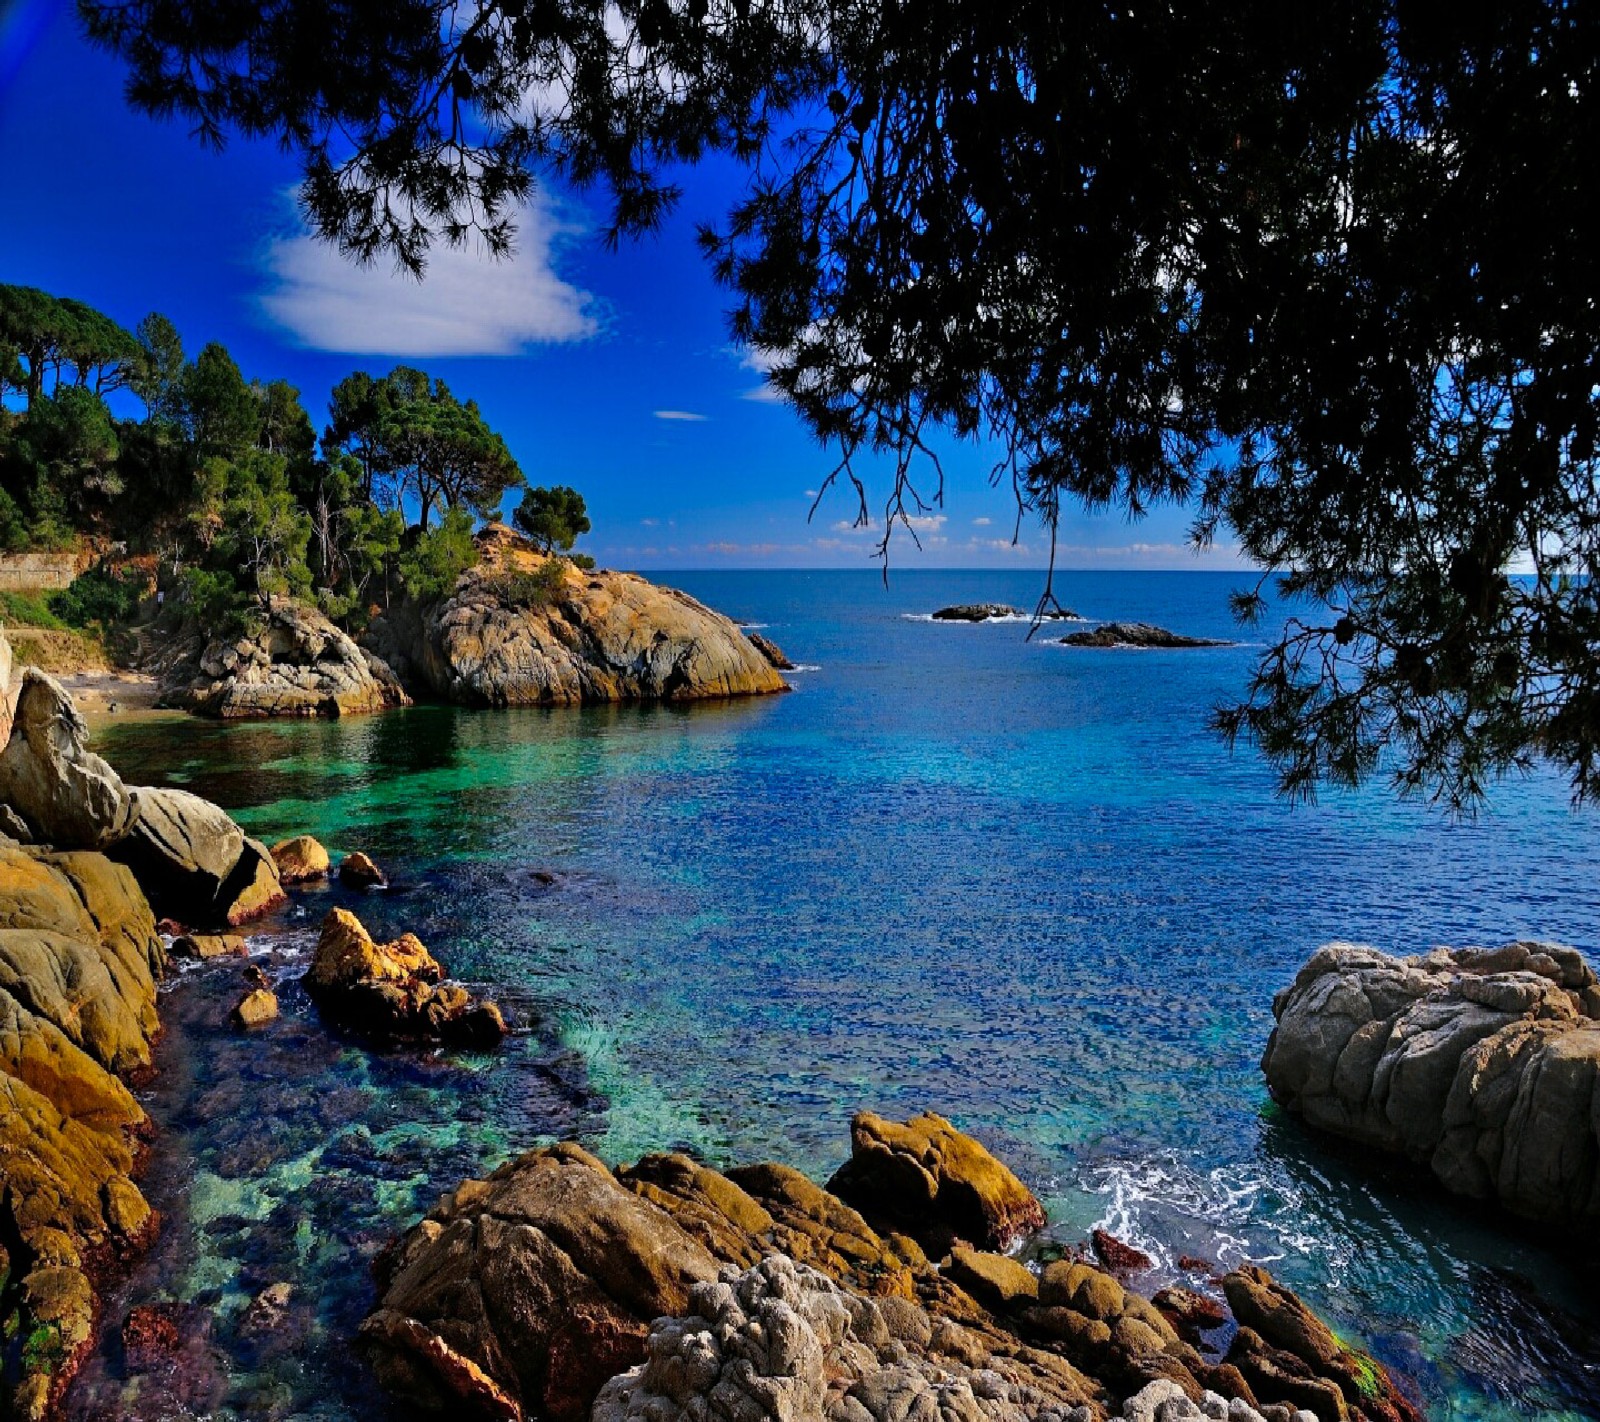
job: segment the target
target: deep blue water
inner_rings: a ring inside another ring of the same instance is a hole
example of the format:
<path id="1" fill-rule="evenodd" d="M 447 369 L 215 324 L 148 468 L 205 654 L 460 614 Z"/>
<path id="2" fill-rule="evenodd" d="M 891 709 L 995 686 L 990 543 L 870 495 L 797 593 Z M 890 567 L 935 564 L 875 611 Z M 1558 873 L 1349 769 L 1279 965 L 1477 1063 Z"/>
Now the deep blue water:
<path id="1" fill-rule="evenodd" d="M 1247 749 L 1229 753 L 1204 725 L 1211 706 L 1241 692 L 1257 648 L 1100 652 L 1062 647 L 1019 624 L 935 625 L 924 614 L 954 600 L 1034 604 L 1038 574 L 865 572 L 664 574 L 720 610 L 759 625 L 804 667 L 787 696 L 699 707 L 481 712 L 432 707 L 342 723 L 224 727 L 160 720 L 105 725 L 96 746 L 130 779 L 178 782 L 220 801 L 263 838 L 309 830 L 336 851 L 363 847 L 392 870 L 396 890 L 359 905 L 374 930 L 415 929 L 455 972 L 507 1002 L 527 1029 L 495 1058 L 382 1058 L 330 1037 L 292 988 L 280 1023 L 245 1043 L 221 1027 L 236 968 L 202 969 L 172 988 L 150 1191 L 170 1219 L 166 1240 L 106 1312 L 152 1296 L 191 1300 L 207 1321 L 203 1407 L 217 1415 L 387 1416 L 339 1343 L 368 1302 L 363 1260 L 454 1181 L 538 1140 L 575 1133 L 611 1161 L 680 1146 L 719 1164 L 781 1157 L 823 1178 L 846 1154 L 851 1112 L 939 1110 L 982 1136 L 1038 1190 L 1062 1239 L 1102 1222 L 1158 1254 L 1263 1261 L 1418 1384 L 1437 1418 L 1600 1416 L 1600 1319 L 1573 1253 L 1506 1232 L 1413 1180 L 1385 1175 L 1310 1137 L 1270 1106 L 1258 1069 L 1274 995 L 1317 944 L 1342 937 L 1401 951 L 1533 937 L 1600 946 L 1594 876 L 1600 817 L 1572 809 L 1556 776 L 1503 783 L 1475 822 L 1455 823 L 1378 788 L 1295 807 L 1275 798 L 1271 770 Z M 1230 637 L 1229 574 L 1058 574 L 1059 598 L 1088 619 L 1142 619 L 1190 634 Z M 275 1277 L 297 1283 L 302 1332 L 274 1358 L 234 1336 L 243 1301 Z M 152 1383 L 122 1380 L 113 1343 L 79 1386 L 75 1406 L 161 1415 Z M 257 948 L 287 986 L 333 890 L 320 891 L 262 934 Z"/>

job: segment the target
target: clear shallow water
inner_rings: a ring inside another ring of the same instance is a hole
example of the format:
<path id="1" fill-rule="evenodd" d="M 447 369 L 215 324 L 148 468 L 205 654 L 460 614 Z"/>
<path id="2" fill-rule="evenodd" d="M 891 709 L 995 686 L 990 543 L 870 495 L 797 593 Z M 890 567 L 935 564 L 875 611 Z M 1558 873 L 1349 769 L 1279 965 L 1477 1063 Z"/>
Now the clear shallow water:
<path id="1" fill-rule="evenodd" d="M 243 1043 L 221 1028 L 237 968 L 204 969 L 171 989 L 166 1073 L 150 1104 L 163 1128 L 149 1181 L 169 1234 L 106 1312 L 153 1295 L 195 1300 L 211 1320 L 201 1412 L 350 1418 L 388 1415 L 338 1341 L 365 1311 L 367 1258 L 443 1189 L 537 1140 L 576 1133 L 610 1160 L 681 1146 L 718 1163 L 780 1157 L 824 1178 L 846 1153 L 851 1112 L 940 1110 L 981 1135 L 1035 1185 L 1063 1239 L 1102 1221 L 1161 1255 L 1262 1260 L 1420 1385 L 1435 1417 L 1600 1416 L 1600 1319 L 1572 1255 L 1502 1233 L 1411 1180 L 1385 1177 L 1311 1139 L 1269 1105 L 1258 1070 L 1273 996 L 1316 944 L 1342 936 L 1402 951 L 1530 935 L 1600 945 L 1593 881 L 1600 817 L 1573 812 L 1554 778 L 1504 784 L 1477 823 L 1454 824 L 1376 791 L 1293 808 L 1273 798 L 1270 772 L 1247 751 L 1230 756 L 1204 728 L 1208 709 L 1243 687 L 1255 650 L 1091 651 L 1025 640 L 1019 624 L 942 625 L 917 617 L 954 600 L 1033 604 L 1036 574 L 862 574 L 676 574 L 667 579 L 765 631 L 806 666 L 788 696 L 716 706 L 473 713 L 429 707 L 346 723 L 223 727 L 153 721 L 106 726 L 97 745 L 129 778 L 179 782 L 226 805 L 262 837 L 310 831 L 335 850 L 364 847 L 393 871 L 397 889 L 360 905 L 375 932 L 414 928 L 456 972 L 508 1002 L 527 1029 L 494 1059 L 383 1058 L 330 1038 L 294 991 L 278 1025 Z M 1227 575 L 1085 574 L 1060 578 L 1061 601 L 1089 618 L 1143 619 L 1194 635 L 1230 636 Z M 264 1348 L 236 1336 L 243 1302 L 275 1278 L 297 1283 L 297 1342 Z M 109 1404 L 160 1416 L 153 1390 L 125 1385 L 111 1344 L 74 1394 L 80 1416 Z M 333 890 L 259 941 L 287 983 Z"/>

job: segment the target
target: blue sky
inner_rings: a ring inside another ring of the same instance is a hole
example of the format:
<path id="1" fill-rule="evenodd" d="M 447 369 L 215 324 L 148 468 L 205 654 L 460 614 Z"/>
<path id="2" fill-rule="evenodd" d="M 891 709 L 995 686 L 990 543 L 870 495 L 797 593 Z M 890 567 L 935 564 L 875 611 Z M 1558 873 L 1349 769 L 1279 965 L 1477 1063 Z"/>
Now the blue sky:
<path id="1" fill-rule="evenodd" d="M 124 107 L 120 66 L 82 41 L 68 0 L 0 0 L 0 279 L 86 300 L 130 327 L 152 309 L 173 319 L 192 354 L 210 339 L 224 342 L 249 377 L 290 379 L 320 429 L 330 387 L 355 368 L 380 373 L 403 360 L 444 378 L 458 395 L 475 397 L 534 483 L 571 483 L 586 495 L 595 530 L 582 544 L 606 565 L 655 568 L 868 566 L 876 534 L 846 528 L 856 509 L 848 490 L 829 495 L 808 523 L 812 495 L 834 462 L 784 405 L 765 397 L 761 376 L 728 343 L 723 315 L 727 302 L 692 244 L 695 221 L 719 218 L 737 189 L 738 174 L 723 164 L 685 174 L 686 200 L 660 235 L 611 254 L 599 243 L 594 203 L 544 187 L 523 222 L 516 257 L 496 264 L 472 252 L 441 252 L 420 285 L 380 267 L 358 270 L 306 235 L 291 200 L 297 169 L 269 144 L 232 141 L 220 155 L 200 148 L 179 123 L 157 123 Z M 1043 566 L 1046 540 L 1026 522 L 1014 547 L 1015 507 L 1008 490 L 988 486 L 989 453 L 979 445 L 947 446 L 945 504 L 921 529 L 922 551 L 896 534 L 894 567 Z M 1183 543 L 1188 514 L 1165 509 L 1138 523 L 1073 511 L 1063 523 L 1059 561 L 1065 567 L 1234 567 L 1225 550 L 1196 558 Z M 888 485 L 866 465 L 870 486 L 880 500 Z"/>

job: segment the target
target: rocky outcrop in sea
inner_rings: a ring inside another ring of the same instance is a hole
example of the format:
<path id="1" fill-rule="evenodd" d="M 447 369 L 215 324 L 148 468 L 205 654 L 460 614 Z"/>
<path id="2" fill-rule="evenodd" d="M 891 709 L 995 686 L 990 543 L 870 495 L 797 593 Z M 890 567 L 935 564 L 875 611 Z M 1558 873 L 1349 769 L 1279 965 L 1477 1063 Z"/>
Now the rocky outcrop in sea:
<path id="1" fill-rule="evenodd" d="M 1399 959 L 1367 946 L 1333 943 L 1318 950 L 1272 1005 L 1277 1022 L 1262 1063 L 1270 1090 L 1278 1102 L 1316 1128 L 1426 1167 L 1452 1193 L 1496 1204 L 1525 1219 L 1591 1230 L 1600 1219 L 1600 982 L 1580 952 L 1556 945 L 1518 942 L 1494 949 L 1437 949 L 1425 955 Z"/>
<path id="2" fill-rule="evenodd" d="M 361 1328 L 361 1344 L 382 1383 L 415 1406 L 460 1417 L 594 1422 L 825 1419 L 829 1422 L 888 1422 L 911 1418 L 1046 1422 L 1225 1417 L 1285 1422 L 1420 1418 L 1380 1366 L 1342 1343 L 1294 1297 L 1258 1269 L 1229 1273 L 1212 1305 L 1237 1328 L 1207 1337 L 1084 1260 L 1061 1260 L 1036 1273 L 1014 1258 L 958 1242 L 938 1264 L 901 1225 L 926 1238 L 947 1237 L 952 1215 L 992 1239 L 1043 1217 L 1037 1202 L 982 1146 L 931 1115 L 900 1126 L 869 1117 L 860 1124 L 858 1178 L 875 1180 L 871 1213 L 861 1212 L 792 1169 L 769 1163 L 719 1173 L 682 1155 L 651 1156 L 614 1172 L 575 1144 L 533 1150 L 482 1179 L 465 1181 L 378 1260 L 379 1303 Z M 937 1141 L 936 1160 L 916 1160 L 913 1140 Z M 903 1198 L 889 1189 L 896 1172 L 907 1185 Z"/>
<path id="3" fill-rule="evenodd" d="M 732 621 L 680 591 L 654 584 L 635 574 L 584 570 L 565 559 L 548 560 L 503 526 L 492 525 L 478 537 L 482 563 L 462 576 L 449 596 L 430 603 L 400 602 L 374 622 L 364 642 L 415 692 L 473 706 L 562 705 L 628 700 L 677 701 L 774 693 L 787 689 L 778 672 Z"/>
<path id="4" fill-rule="evenodd" d="M 1092 630 L 1071 633 L 1060 639 L 1062 645 L 1089 648 L 1176 649 L 1221 647 L 1234 645 L 1227 641 L 1186 636 L 1149 624 L 1134 622 L 1108 622 Z"/>

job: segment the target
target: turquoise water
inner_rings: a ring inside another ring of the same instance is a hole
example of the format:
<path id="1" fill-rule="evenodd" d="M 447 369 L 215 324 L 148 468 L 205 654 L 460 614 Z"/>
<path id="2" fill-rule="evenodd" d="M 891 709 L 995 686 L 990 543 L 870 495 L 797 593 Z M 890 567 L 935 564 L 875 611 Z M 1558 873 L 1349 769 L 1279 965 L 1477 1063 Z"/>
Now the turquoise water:
<path id="1" fill-rule="evenodd" d="M 1274 993 L 1319 942 L 1346 937 L 1402 951 L 1531 936 L 1600 945 L 1593 877 L 1600 817 L 1574 812 L 1553 776 L 1504 784 L 1476 823 L 1454 824 L 1376 791 L 1294 808 L 1274 798 L 1270 771 L 1247 751 L 1231 755 L 1204 729 L 1208 708 L 1241 689 L 1255 650 L 1087 651 L 1024 638 L 1023 624 L 935 625 L 924 614 L 952 600 L 1033 603 L 1037 574 L 866 573 L 674 574 L 669 580 L 766 631 L 800 664 L 792 695 L 717 706 L 472 713 L 433 707 L 342 723 L 216 727 L 187 721 L 108 724 L 97 745 L 129 779 L 178 782 L 225 805 L 262 837 L 311 831 L 336 851 L 362 847 L 391 869 L 396 888 L 358 905 L 374 931 L 416 930 L 451 969 L 508 1004 L 522 1030 L 496 1057 L 381 1056 L 330 1037 L 291 983 L 333 890 L 315 892 L 258 936 L 257 953 L 284 985 L 281 1021 L 247 1042 L 222 1027 L 238 969 L 204 968 L 170 989 L 149 1193 L 169 1218 L 163 1242 L 106 1308 L 111 1331 L 130 1303 L 162 1297 L 190 1304 L 198 1339 L 179 1377 L 126 1379 L 112 1338 L 73 1393 L 76 1414 L 168 1415 L 179 1405 L 217 1416 L 389 1416 L 341 1342 L 371 1300 L 364 1262 L 444 1188 L 537 1141 L 576 1134 L 611 1161 L 681 1147 L 719 1164 L 777 1157 L 824 1177 L 846 1153 L 851 1112 L 939 1110 L 982 1136 L 1035 1186 L 1063 1239 L 1103 1222 L 1170 1262 L 1182 1254 L 1263 1261 L 1414 1381 L 1437 1418 L 1600 1416 L 1600 1320 L 1573 1252 L 1504 1232 L 1413 1179 L 1379 1172 L 1310 1137 L 1270 1106 L 1258 1070 Z M 1226 574 L 1100 574 L 1061 577 L 1060 599 L 1086 617 L 1146 620 L 1196 635 L 1230 636 Z M 265 1345 L 239 1329 L 250 1294 L 281 1278 L 297 1285 L 293 1327 Z"/>

